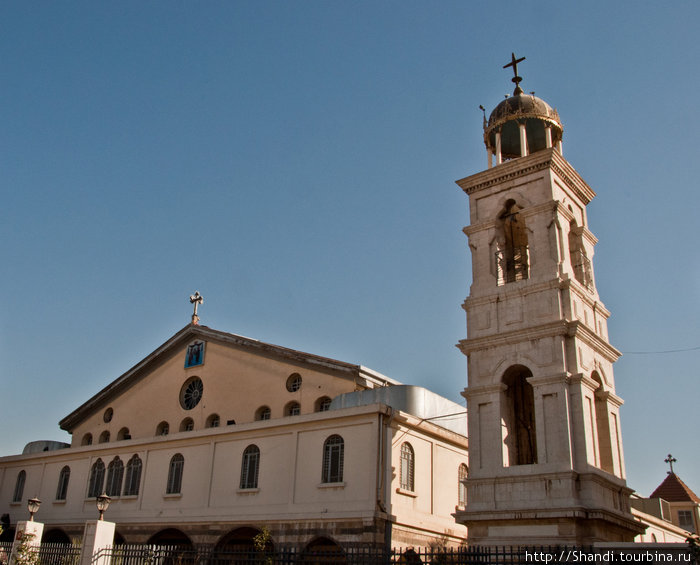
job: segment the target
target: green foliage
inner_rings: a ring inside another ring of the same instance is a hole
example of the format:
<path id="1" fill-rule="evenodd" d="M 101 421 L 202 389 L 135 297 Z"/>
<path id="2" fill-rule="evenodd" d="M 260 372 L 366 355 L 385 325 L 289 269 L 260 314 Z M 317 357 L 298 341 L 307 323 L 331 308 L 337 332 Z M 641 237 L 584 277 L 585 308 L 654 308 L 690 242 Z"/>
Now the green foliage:
<path id="1" fill-rule="evenodd" d="M 32 542 L 35 536 L 34 534 L 28 533 L 22 533 L 20 537 L 20 542 L 16 554 L 15 565 L 37 565 L 39 561 L 39 555 L 35 548 L 33 547 Z"/>
<path id="2" fill-rule="evenodd" d="M 265 525 L 262 529 L 253 539 L 253 541 L 256 551 L 261 559 L 260 563 L 267 565 L 272 565 L 273 559 L 269 554 L 269 548 L 271 544 L 271 534 L 269 530 Z"/>

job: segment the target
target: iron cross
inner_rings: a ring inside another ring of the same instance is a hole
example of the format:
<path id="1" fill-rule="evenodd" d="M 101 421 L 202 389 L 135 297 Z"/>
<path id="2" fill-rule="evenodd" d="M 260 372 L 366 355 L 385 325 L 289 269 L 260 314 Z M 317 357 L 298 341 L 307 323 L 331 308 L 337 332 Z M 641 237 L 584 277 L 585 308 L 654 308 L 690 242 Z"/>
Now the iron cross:
<path id="1" fill-rule="evenodd" d="M 189 299 L 190 303 L 194 305 L 194 307 L 193 318 L 197 317 L 197 313 L 198 305 L 201 305 L 203 302 L 203 296 L 198 292 L 200 291 L 194 291 L 196 292 L 192 295 L 191 295 Z"/>
<path id="2" fill-rule="evenodd" d="M 670 465 L 670 472 L 667 474 L 674 474 L 673 467 L 673 463 L 677 462 L 677 458 L 676 460 L 671 454 L 668 454 L 668 457 L 664 461 Z"/>
<path id="3" fill-rule="evenodd" d="M 518 76 L 517 64 L 527 59 L 524 57 L 517 59 L 513 52 L 511 55 L 511 62 L 503 66 L 504 69 L 509 67 L 513 67 L 514 76 L 511 80 L 516 84 L 516 91 L 519 87 L 519 83 L 522 81 L 522 77 Z"/>

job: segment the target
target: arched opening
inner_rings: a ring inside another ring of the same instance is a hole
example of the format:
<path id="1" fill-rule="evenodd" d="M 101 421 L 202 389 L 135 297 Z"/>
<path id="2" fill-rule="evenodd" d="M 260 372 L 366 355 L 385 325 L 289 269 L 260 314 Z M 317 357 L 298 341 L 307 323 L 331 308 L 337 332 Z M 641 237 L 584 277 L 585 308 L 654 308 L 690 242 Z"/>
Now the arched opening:
<path id="1" fill-rule="evenodd" d="M 502 396 L 502 407 L 501 412 L 503 432 L 503 462 L 504 466 L 511 466 L 537 463 L 537 456 L 534 391 L 527 379 L 532 377 L 531 370 L 521 365 L 516 365 L 511 367 L 504 373 L 502 381 L 506 388 Z"/>
<path id="2" fill-rule="evenodd" d="M 220 418 L 218 414 L 211 414 L 207 419 L 205 425 L 206 428 L 216 428 L 220 426 Z"/>
<path id="3" fill-rule="evenodd" d="M 268 420 L 271 418 L 271 409 L 267 406 L 262 406 L 257 409 L 255 416 L 255 420 L 259 421 Z"/>
<path id="4" fill-rule="evenodd" d="M 285 416 L 296 416 L 300 414 L 300 412 L 301 408 L 299 403 L 294 401 L 289 403 L 285 406 Z"/>
<path id="5" fill-rule="evenodd" d="M 126 540 L 123 535 L 118 532 L 115 532 L 114 537 L 114 545 L 124 545 L 126 544 Z"/>
<path id="6" fill-rule="evenodd" d="M 192 419 L 193 418 L 186 418 L 184 419 L 183 419 L 180 425 L 179 430 L 180 432 L 184 432 L 193 431 L 194 429 L 194 423 Z"/>
<path id="7" fill-rule="evenodd" d="M 612 446 L 607 402 L 602 380 L 598 372 L 594 371 L 591 376 L 592 380 L 598 385 L 594 393 L 594 413 L 591 424 L 595 427 L 595 431 L 594 440 L 597 439 L 594 443 L 594 449 L 597 449 L 597 458 L 598 466 L 603 470 L 610 473 L 614 473 Z"/>
<path id="8" fill-rule="evenodd" d="M 505 202 L 504 207 L 498 215 L 496 224 L 499 246 L 496 256 L 496 260 L 499 285 L 527 279 L 529 278 L 528 238 L 525 221 L 520 212 L 522 208 L 512 198 Z"/>
<path id="9" fill-rule="evenodd" d="M 233 530 L 223 536 L 215 546 L 213 556 L 215 562 L 246 565 L 246 564 L 256 562 L 256 557 L 260 557 L 260 551 L 255 548 L 255 538 L 263 533 L 259 530 L 252 527 L 242 527 Z M 274 544 L 270 539 L 266 539 L 264 553 L 270 555 L 274 550 Z"/>
<path id="10" fill-rule="evenodd" d="M 158 532 L 149 538 L 147 545 L 173 546 L 188 549 L 194 549 L 194 545 L 187 535 L 175 528 L 168 528 Z"/>
<path id="11" fill-rule="evenodd" d="M 117 435 L 117 440 L 119 441 L 132 439 L 128 428 L 126 427 L 122 427 L 119 431 Z"/>
<path id="12" fill-rule="evenodd" d="M 167 436 L 169 433 L 169 426 L 168 422 L 164 421 L 163 421 L 158 424 L 158 425 L 156 429 L 156 436 Z"/>
<path id="13" fill-rule="evenodd" d="M 83 437 L 81 441 L 81 446 L 87 446 L 91 445 L 93 441 L 92 434 L 90 433 L 86 433 Z"/>
<path id="14" fill-rule="evenodd" d="M 44 532 L 41 540 L 42 544 L 46 543 L 59 544 L 71 544 L 71 539 L 64 531 L 59 528 L 53 528 Z"/>
<path id="15" fill-rule="evenodd" d="M 338 543 L 327 537 L 318 537 L 311 541 L 305 548 L 302 554 L 300 562 L 304 565 L 333 563 L 334 564 L 342 564 L 346 563 L 345 553 Z"/>
<path id="16" fill-rule="evenodd" d="M 100 434 L 99 439 L 99 443 L 108 443 L 110 440 L 110 432 L 106 430 Z"/>
<path id="17" fill-rule="evenodd" d="M 322 412 L 330 410 L 332 400 L 329 396 L 324 396 L 316 400 L 315 407 L 315 412 Z"/>

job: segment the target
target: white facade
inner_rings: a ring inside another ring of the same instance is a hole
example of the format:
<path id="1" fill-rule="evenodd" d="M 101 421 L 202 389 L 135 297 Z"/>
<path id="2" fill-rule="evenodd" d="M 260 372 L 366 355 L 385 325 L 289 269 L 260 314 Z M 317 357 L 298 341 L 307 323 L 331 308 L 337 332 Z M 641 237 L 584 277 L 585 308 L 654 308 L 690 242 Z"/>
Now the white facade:
<path id="1" fill-rule="evenodd" d="M 190 325 L 63 420 L 61 425 L 74 435 L 71 447 L 0 458 L 0 514 L 9 514 L 11 525 L 26 516 L 26 499 L 35 495 L 43 501 L 38 518 L 52 531 L 79 537 L 85 521 L 96 518 L 95 493 L 105 489 L 113 498 L 106 517 L 117 524 L 117 539 L 132 543 L 172 540 L 174 527 L 192 544 L 226 543 L 227 536 L 269 528 L 273 543 L 304 546 L 320 538 L 342 545 L 427 545 L 431 543 L 462 544 L 467 530 L 451 517 L 458 503 L 460 465 L 467 465 L 467 437 L 430 421 L 437 415 L 402 412 L 400 400 L 374 403 L 352 401 L 354 392 L 381 387 L 394 388 L 400 397 L 434 399 L 436 395 L 415 387 L 406 387 L 364 368 L 297 352 L 206 328 Z M 205 343 L 203 363 L 184 368 L 189 345 Z M 201 379 L 202 392 L 195 405 L 187 410 L 184 395 L 194 378 Z M 354 407 L 338 408 L 318 400 L 341 396 Z M 410 469 L 401 458 L 408 445 L 413 455 Z M 99 490 L 94 485 L 100 463 L 105 467 Z M 190 418 L 194 429 L 180 431 L 180 423 Z M 122 464 L 121 484 L 116 488 L 117 460 Z M 19 474 L 24 474 L 22 494 L 16 495 Z M 286 415 L 291 403 L 298 403 L 298 414 Z M 261 419 L 260 407 L 270 408 L 269 419 Z M 460 407 L 441 398 L 451 413 Z M 168 422 L 167 436 L 163 434 L 162 422 Z"/>

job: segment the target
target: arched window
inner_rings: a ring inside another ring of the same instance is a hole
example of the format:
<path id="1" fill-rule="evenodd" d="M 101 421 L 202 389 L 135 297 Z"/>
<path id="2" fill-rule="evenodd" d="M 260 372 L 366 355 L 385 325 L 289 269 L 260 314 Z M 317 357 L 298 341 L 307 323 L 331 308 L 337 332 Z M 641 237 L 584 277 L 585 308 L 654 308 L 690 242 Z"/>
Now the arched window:
<path id="1" fill-rule="evenodd" d="M 171 458 L 169 468 L 166 491 L 166 494 L 177 494 L 181 493 L 181 489 L 184 466 L 184 457 L 178 453 Z"/>
<path id="2" fill-rule="evenodd" d="M 322 483 L 337 483 L 343 481 L 344 451 L 344 441 L 342 437 L 338 435 L 332 435 L 325 440 L 324 445 L 323 456 Z"/>
<path id="3" fill-rule="evenodd" d="M 214 428 L 219 427 L 220 423 L 220 418 L 218 414 L 213 414 L 208 417 L 206 422 L 205 425 L 207 428 Z"/>
<path id="4" fill-rule="evenodd" d="M 168 422 L 164 421 L 163 421 L 158 424 L 158 425 L 156 429 L 156 436 L 167 436 L 169 433 L 169 426 Z"/>
<path id="5" fill-rule="evenodd" d="M 12 502 L 21 502 L 22 500 L 26 478 L 26 470 L 21 470 L 17 475 L 15 487 L 13 495 Z"/>
<path id="6" fill-rule="evenodd" d="M 82 446 L 87 446 L 91 445 L 93 441 L 92 434 L 90 433 L 86 433 L 83 437 L 81 443 Z"/>
<path id="7" fill-rule="evenodd" d="M 118 441 L 131 439 L 131 436 L 128 428 L 125 427 L 120 429 L 118 433 L 117 438 Z"/>
<path id="8" fill-rule="evenodd" d="M 101 459 L 96 460 L 91 469 L 88 487 L 88 498 L 96 497 L 102 494 L 105 472 L 105 466 Z"/>
<path id="9" fill-rule="evenodd" d="M 131 459 L 128 462 L 126 467 L 125 480 L 123 494 L 125 496 L 135 496 L 139 494 L 139 490 L 142 467 L 142 462 L 138 455 L 133 455 Z"/>
<path id="10" fill-rule="evenodd" d="M 467 478 L 468 474 L 468 469 L 466 464 L 460 464 L 458 471 L 458 505 L 461 507 L 466 507 L 467 503 L 467 488 L 465 482 Z"/>
<path id="11" fill-rule="evenodd" d="M 106 430 L 100 434 L 99 439 L 99 443 L 106 443 L 110 441 L 110 432 Z"/>
<path id="12" fill-rule="evenodd" d="M 596 463 L 601 469 L 610 473 L 614 473 L 612 442 L 608 406 L 602 380 L 598 372 L 594 371 L 591 376 L 592 380 L 598 385 L 594 393 L 594 407 L 591 411 L 591 425 L 595 428 L 594 433 L 594 449 L 596 449 L 595 457 Z"/>
<path id="13" fill-rule="evenodd" d="M 192 419 L 193 418 L 186 418 L 184 419 L 183 419 L 180 425 L 179 431 L 182 432 L 194 431 L 194 423 Z"/>
<path id="14" fill-rule="evenodd" d="M 269 420 L 271 417 L 271 412 L 270 408 L 266 406 L 262 406 L 256 411 L 256 415 L 255 419 L 260 421 L 265 420 Z"/>
<path id="15" fill-rule="evenodd" d="M 401 446 L 400 459 L 401 464 L 400 469 L 400 487 L 405 490 L 414 491 L 414 451 L 412 447 L 408 442 L 404 442 Z"/>
<path id="16" fill-rule="evenodd" d="M 241 470 L 240 487 L 242 489 L 253 489 L 258 487 L 258 478 L 260 455 L 260 449 L 255 445 L 249 445 L 243 453 Z"/>
<path id="17" fill-rule="evenodd" d="M 120 496 L 121 492 L 122 480 L 123 482 L 124 467 L 123 463 L 119 457 L 115 457 L 109 464 L 107 468 L 107 479 L 105 492 L 108 496 L 113 497 Z"/>
<path id="18" fill-rule="evenodd" d="M 330 408 L 332 400 L 328 396 L 323 396 L 316 401 L 315 408 L 315 412 L 321 412 L 328 411 Z"/>
<path id="19" fill-rule="evenodd" d="M 60 470 L 55 500 L 60 501 L 66 500 L 67 492 L 70 476 L 70 467 L 65 466 Z"/>
<path id="20" fill-rule="evenodd" d="M 506 370 L 503 377 L 503 384 L 507 385 L 502 397 L 502 420 L 505 424 L 503 441 L 505 445 L 504 454 L 504 466 L 510 466 L 537 463 L 537 452 L 535 418 L 534 391 L 527 379 L 533 376 L 530 370 L 520 365 L 515 365 Z"/>
<path id="21" fill-rule="evenodd" d="M 289 402 L 285 408 L 285 415 L 288 416 L 296 416 L 300 414 L 300 404 L 297 402 Z"/>
<path id="22" fill-rule="evenodd" d="M 509 199 L 502 210 L 498 215 L 496 223 L 499 243 L 499 249 L 496 255 L 496 259 L 499 285 L 516 281 L 528 279 L 528 238 L 526 224 L 520 212 L 522 208 L 516 204 L 515 200 Z"/>

